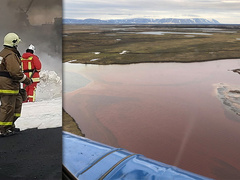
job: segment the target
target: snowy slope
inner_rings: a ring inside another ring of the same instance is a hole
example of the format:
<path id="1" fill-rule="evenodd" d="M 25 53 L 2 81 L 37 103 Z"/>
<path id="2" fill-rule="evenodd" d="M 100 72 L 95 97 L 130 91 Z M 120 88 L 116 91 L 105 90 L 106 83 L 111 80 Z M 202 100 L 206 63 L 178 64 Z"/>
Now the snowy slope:
<path id="1" fill-rule="evenodd" d="M 53 71 L 44 71 L 40 73 L 40 78 L 41 82 L 39 84 L 37 88 L 37 94 L 36 101 L 34 102 L 23 103 L 21 116 L 16 122 L 16 127 L 20 128 L 22 130 L 33 128 L 44 129 L 44 128 L 48 128 L 61 127 L 62 125 L 62 82 L 59 76 Z"/>

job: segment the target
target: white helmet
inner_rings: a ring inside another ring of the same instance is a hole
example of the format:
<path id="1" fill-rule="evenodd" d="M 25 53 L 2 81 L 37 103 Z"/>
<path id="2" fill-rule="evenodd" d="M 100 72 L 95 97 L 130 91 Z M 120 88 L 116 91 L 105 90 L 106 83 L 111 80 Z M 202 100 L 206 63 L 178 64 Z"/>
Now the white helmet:
<path id="1" fill-rule="evenodd" d="M 8 33 L 4 38 L 4 45 L 8 46 L 13 47 L 17 46 L 21 40 L 17 34 L 13 33 Z"/>
<path id="2" fill-rule="evenodd" d="M 29 45 L 28 49 L 31 50 L 35 51 L 35 46 L 31 44 L 32 45 Z"/>

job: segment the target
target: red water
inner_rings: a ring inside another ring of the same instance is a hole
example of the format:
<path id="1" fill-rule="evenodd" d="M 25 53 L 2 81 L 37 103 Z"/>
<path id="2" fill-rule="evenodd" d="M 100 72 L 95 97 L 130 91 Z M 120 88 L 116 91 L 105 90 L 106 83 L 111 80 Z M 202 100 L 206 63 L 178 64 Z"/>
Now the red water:
<path id="1" fill-rule="evenodd" d="M 86 137 L 112 146 L 124 148 L 132 152 L 142 154 L 149 158 L 157 160 L 167 164 L 173 165 L 192 172 L 216 179 L 240 179 L 240 117 L 224 107 L 221 102 L 216 96 L 215 89 L 213 85 L 217 83 L 239 84 L 240 79 L 238 74 L 228 70 L 240 68 L 240 60 L 224 60 L 211 62 L 183 64 L 177 63 L 168 63 L 98 66 L 72 65 L 68 65 L 68 71 L 79 73 L 92 81 L 90 84 L 71 93 L 64 94 L 64 107 L 69 114 L 76 120 Z"/>

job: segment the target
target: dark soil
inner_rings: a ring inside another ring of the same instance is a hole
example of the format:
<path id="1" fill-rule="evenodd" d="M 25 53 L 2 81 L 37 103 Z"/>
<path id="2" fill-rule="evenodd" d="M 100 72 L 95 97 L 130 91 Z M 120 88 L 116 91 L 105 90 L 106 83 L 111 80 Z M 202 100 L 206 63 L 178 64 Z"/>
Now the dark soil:
<path id="1" fill-rule="evenodd" d="M 62 128 L 58 128 L 42 129 L 28 129 L 11 136 L 7 137 L 0 137 L 0 180 L 12 180 L 10 179 L 19 180 L 42 179 L 47 180 L 58 180 L 62 179 Z"/>
<path id="2" fill-rule="evenodd" d="M 63 109 L 63 131 L 66 131 L 72 133 L 76 135 L 83 136 L 85 136 L 81 131 L 74 119 Z"/>

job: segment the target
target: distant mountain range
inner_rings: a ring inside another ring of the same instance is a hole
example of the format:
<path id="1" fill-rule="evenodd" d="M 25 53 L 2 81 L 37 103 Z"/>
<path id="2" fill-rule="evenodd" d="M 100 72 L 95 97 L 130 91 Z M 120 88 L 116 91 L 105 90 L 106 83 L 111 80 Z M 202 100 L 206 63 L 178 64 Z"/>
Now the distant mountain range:
<path id="1" fill-rule="evenodd" d="M 210 20 L 201 18 L 182 19 L 174 18 L 153 19 L 145 18 L 134 18 L 132 19 L 113 19 L 109 20 L 91 19 L 86 19 L 82 20 L 78 19 L 63 19 L 63 23 L 66 24 L 220 24 L 217 20 L 213 19 Z"/>

